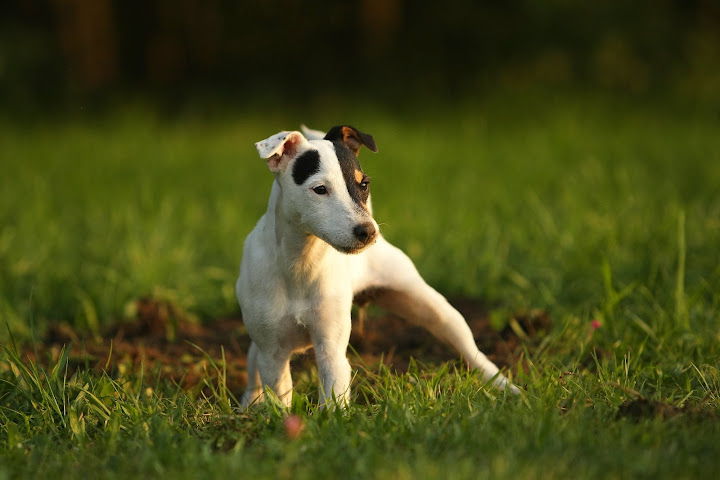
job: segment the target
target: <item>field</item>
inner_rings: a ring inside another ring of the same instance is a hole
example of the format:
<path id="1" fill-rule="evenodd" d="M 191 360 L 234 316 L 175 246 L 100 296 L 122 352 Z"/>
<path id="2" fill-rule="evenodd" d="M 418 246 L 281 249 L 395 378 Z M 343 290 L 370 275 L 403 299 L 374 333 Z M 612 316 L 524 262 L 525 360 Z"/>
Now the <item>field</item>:
<path id="1" fill-rule="evenodd" d="M 444 108 L 419 107 L 398 113 L 366 106 L 360 109 L 320 106 L 307 112 L 276 110 L 164 116 L 132 104 L 113 114 L 19 123 L 0 121 L 0 478 L 126 478 L 131 477 L 239 478 L 715 478 L 720 472 L 720 125 L 716 109 L 673 102 L 587 95 L 507 95 Z M 312 356 L 295 364 L 296 392 L 290 414 L 304 426 L 299 434 L 286 420 L 288 413 L 272 402 L 244 412 L 237 404 L 243 381 L 244 332 L 233 291 L 244 238 L 265 209 L 272 177 L 251 144 L 304 122 L 317 129 L 346 121 L 375 136 L 380 153 L 361 152 L 361 163 L 372 179 L 374 213 L 386 237 L 411 255 L 422 275 L 467 314 L 481 343 L 526 391 L 521 397 L 508 396 L 485 385 L 424 334 L 411 329 L 415 345 L 397 334 L 398 321 L 371 309 L 368 326 L 376 341 L 357 340 L 348 354 L 355 369 L 352 406 L 346 412 L 318 409 Z M 383 342 L 386 330 L 398 347 Z"/>

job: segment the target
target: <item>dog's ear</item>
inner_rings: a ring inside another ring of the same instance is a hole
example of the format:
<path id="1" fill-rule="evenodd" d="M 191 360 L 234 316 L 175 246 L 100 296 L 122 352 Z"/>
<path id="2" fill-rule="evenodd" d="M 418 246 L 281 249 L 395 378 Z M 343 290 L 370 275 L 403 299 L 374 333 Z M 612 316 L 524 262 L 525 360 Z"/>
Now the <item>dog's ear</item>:
<path id="1" fill-rule="evenodd" d="M 363 145 L 373 152 L 377 152 L 377 148 L 374 140 L 372 136 L 368 134 L 359 131 L 353 127 L 349 126 L 334 126 L 325 136 L 325 140 L 336 141 L 343 141 L 354 153 L 357 156 L 360 149 Z"/>
<path id="2" fill-rule="evenodd" d="M 265 158 L 269 168 L 274 174 L 283 171 L 290 159 L 294 157 L 302 144 L 307 143 L 306 139 L 299 131 L 283 131 L 268 138 L 255 143 L 255 145 L 261 158 Z"/>

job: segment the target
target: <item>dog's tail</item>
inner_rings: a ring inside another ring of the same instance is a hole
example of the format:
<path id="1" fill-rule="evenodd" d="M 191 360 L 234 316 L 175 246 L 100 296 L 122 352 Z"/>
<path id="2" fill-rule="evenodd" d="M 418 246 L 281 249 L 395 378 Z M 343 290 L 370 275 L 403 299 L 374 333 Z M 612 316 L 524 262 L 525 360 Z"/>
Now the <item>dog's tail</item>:
<path id="1" fill-rule="evenodd" d="M 307 127 L 307 126 L 303 124 L 299 127 L 307 140 L 321 140 L 325 138 L 326 133 L 318 130 L 314 130 Z"/>

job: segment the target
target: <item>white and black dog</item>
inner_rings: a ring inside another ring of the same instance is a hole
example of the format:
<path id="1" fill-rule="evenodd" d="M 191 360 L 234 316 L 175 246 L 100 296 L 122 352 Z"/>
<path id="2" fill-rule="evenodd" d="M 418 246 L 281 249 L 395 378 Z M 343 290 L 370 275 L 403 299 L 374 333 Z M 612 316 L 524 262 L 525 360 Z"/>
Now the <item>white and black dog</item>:
<path id="1" fill-rule="evenodd" d="M 481 371 L 485 380 L 516 393 L 517 389 L 477 347 L 470 329 L 461 314 L 423 280 L 409 258 L 383 238 L 372 215 L 370 203 L 369 179 L 359 165 L 357 155 L 362 146 L 377 152 L 373 137 L 349 126 L 336 126 L 326 134 L 303 128 L 305 135 L 297 131 L 284 131 L 256 143 L 257 150 L 275 176 L 266 212 L 246 239 L 236 291 L 247 330 L 252 340 L 248 355 L 248 386 L 242 398 L 243 406 L 263 400 L 265 386 L 270 387 L 286 406 L 291 404 L 292 384 L 289 362 L 292 354 L 314 346 L 320 379 L 320 397 L 325 404 L 335 401 L 344 406 L 349 398 L 351 371 L 346 355 L 351 329 L 351 310 L 353 298 L 361 294 L 381 307 L 423 327 L 458 351 L 471 367 Z"/>

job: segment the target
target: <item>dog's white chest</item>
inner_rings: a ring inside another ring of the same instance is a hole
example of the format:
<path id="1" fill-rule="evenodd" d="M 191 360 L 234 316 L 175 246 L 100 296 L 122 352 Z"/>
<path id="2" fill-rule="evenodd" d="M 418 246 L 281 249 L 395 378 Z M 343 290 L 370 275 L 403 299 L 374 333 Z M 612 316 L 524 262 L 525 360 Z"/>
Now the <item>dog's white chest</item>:
<path id="1" fill-rule="evenodd" d="M 299 300 L 291 303 L 292 307 L 293 307 L 285 316 L 286 321 L 291 323 L 298 327 L 307 328 L 312 321 L 313 317 L 316 316 L 316 310 L 313 305 L 305 300 Z"/>

